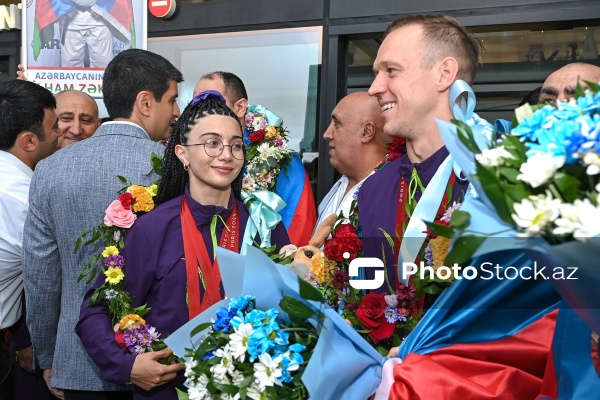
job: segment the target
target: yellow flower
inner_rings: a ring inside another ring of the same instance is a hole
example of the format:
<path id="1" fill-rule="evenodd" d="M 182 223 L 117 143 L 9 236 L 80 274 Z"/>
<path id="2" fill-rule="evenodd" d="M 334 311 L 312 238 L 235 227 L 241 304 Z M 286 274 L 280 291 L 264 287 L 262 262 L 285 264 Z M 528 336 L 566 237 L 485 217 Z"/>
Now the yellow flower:
<path id="1" fill-rule="evenodd" d="M 429 245 L 432 252 L 432 256 L 434 263 L 433 267 L 436 270 L 445 263 L 445 260 L 448 254 L 450 243 L 450 238 L 439 236 L 438 237 L 429 241 Z"/>
<path id="2" fill-rule="evenodd" d="M 154 207 L 154 202 L 152 196 L 149 192 L 146 187 L 141 186 L 137 185 L 133 185 L 128 188 L 128 192 L 131 193 L 135 200 L 132 208 L 133 212 L 138 212 L 142 211 L 146 212 L 151 211 Z"/>
<path id="3" fill-rule="evenodd" d="M 119 325 L 120 330 L 124 330 L 134 326 L 139 329 L 140 325 L 145 324 L 145 320 L 138 315 L 136 314 L 128 314 L 120 320 Z"/>
<path id="4" fill-rule="evenodd" d="M 152 185 L 146 188 L 146 189 L 151 196 L 153 197 L 157 195 L 157 190 L 158 188 L 156 184 L 154 184 Z"/>
<path id="5" fill-rule="evenodd" d="M 111 285 L 115 285 L 119 283 L 124 277 L 124 274 L 121 268 L 115 267 L 109 267 L 103 274 L 107 277 L 106 278 L 105 282 L 109 283 Z"/>
<path id="6" fill-rule="evenodd" d="M 336 267 L 336 263 L 326 258 L 323 252 L 319 252 L 314 255 L 311 259 L 311 265 L 310 269 L 312 274 L 321 282 L 325 282 L 327 280 L 331 278 L 333 271 Z"/>
<path id="7" fill-rule="evenodd" d="M 278 133 L 276 129 L 273 125 L 270 125 L 265 128 L 266 135 L 265 133 L 266 140 L 267 139 L 273 139 L 277 137 L 278 135 Z"/>
<path id="8" fill-rule="evenodd" d="M 119 252 L 116 246 L 107 246 L 102 253 L 102 257 L 106 258 L 107 257 L 111 255 L 119 255 Z"/>

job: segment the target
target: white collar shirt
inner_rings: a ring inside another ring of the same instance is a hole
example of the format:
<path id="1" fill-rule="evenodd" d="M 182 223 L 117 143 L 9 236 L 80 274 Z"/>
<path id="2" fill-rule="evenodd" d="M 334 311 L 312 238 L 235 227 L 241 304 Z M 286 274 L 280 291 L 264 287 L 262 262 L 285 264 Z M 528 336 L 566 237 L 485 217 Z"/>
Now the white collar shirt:
<path id="1" fill-rule="evenodd" d="M 29 191 L 33 170 L 15 156 L 5 151 L 0 151 L 0 207 L 0 329 L 8 328 L 17 322 L 22 312 L 22 305 L 21 300 L 23 292 L 23 285 L 21 256 L 23 233 L 23 229 L 29 205 Z"/>

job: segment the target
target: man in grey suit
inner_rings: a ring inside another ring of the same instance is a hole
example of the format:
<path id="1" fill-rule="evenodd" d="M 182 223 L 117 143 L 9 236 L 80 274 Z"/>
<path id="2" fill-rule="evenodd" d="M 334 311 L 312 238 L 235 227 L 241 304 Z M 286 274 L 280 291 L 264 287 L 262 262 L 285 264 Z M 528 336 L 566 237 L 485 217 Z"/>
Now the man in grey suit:
<path id="1" fill-rule="evenodd" d="M 107 399 L 114 400 L 131 397 L 130 387 L 117 385 L 104 381 L 99 370 L 87 354 L 74 330 L 83 298 L 90 285 L 76 281 L 91 255 L 100 251 L 100 246 L 87 245 L 74 254 L 75 241 L 81 233 L 102 221 L 106 207 L 114 200 L 123 184 L 116 178 L 120 174 L 136 184 L 149 185 L 159 178 L 152 171 L 150 159 L 152 153 L 162 154 L 164 147 L 154 141 L 168 138 L 171 125 L 181 113 L 176 102 L 178 92 L 177 83 L 183 80 L 180 72 L 163 57 L 144 50 L 133 49 L 122 52 L 109 63 L 103 78 L 104 101 L 108 112 L 113 121 L 102 125 L 91 138 L 68 147 L 39 163 L 33 177 L 30 194 L 30 210 L 24 227 L 23 256 L 23 269 L 27 306 L 27 320 L 33 343 L 34 354 L 45 377 L 51 377 L 50 387 L 67 400 L 80 399 Z M 139 386 L 147 386 L 147 382 L 139 381 L 137 372 L 140 368 L 153 369 L 154 375 L 150 378 L 160 381 L 162 377 L 173 378 L 182 365 L 164 366 L 153 361 L 157 358 L 165 357 L 169 350 L 147 354 L 133 365 L 131 382 Z"/>

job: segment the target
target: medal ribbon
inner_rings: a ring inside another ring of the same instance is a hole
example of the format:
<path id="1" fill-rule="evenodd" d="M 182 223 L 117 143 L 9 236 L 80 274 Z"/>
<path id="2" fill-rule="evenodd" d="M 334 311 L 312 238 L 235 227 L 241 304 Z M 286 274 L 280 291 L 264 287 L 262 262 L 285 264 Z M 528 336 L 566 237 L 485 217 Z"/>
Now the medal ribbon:
<path id="1" fill-rule="evenodd" d="M 180 215 L 181 219 L 187 280 L 189 316 L 190 320 L 212 305 L 221 300 L 221 275 L 216 257 L 210 258 L 203 237 L 195 222 L 185 196 L 184 195 Z M 239 252 L 239 220 L 237 206 L 237 202 L 234 201 L 234 208 L 231 214 L 227 219 L 220 241 L 219 246 L 235 252 Z M 216 218 L 211 225 L 211 234 L 214 247 L 216 243 Z M 204 287 L 204 295 L 201 300 L 200 285 L 201 280 Z"/>

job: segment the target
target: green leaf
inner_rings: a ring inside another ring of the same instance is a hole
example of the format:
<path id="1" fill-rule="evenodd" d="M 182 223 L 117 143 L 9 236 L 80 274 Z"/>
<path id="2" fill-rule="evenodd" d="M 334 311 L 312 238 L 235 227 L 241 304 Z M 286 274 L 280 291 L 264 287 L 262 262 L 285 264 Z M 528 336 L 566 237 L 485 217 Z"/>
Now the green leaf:
<path id="1" fill-rule="evenodd" d="M 317 301 L 324 304 L 324 300 L 323 296 L 319 290 L 309 283 L 298 277 L 299 287 L 299 293 L 302 298 L 308 300 Z"/>
<path id="2" fill-rule="evenodd" d="M 152 152 L 151 155 L 151 164 L 155 173 L 158 175 L 162 175 L 163 160 L 161 156 L 160 156 L 154 152 Z"/>
<path id="3" fill-rule="evenodd" d="M 279 304 L 283 311 L 285 311 L 291 318 L 293 317 L 297 318 L 304 319 L 312 318 L 316 313 L 308 306 L 301 301 L 292 297 L 288 296 L 284 296 Z"/>
<path id="4" fill-rule="evenodd" d="M 507 167 L 503 167 L 499 169 L 499 174 L 503 177 L 510 183 L 516 184 L 520 181 L 516 178 L 520 173 L 519 169 Z"/>
<path id="5" fill-rule="evenodd" d="M 574 96 L 576 98 L 580 97 L 585 96 L 585 87 L 580 84 L 582 83 L 578 80 Z"/>
<path id="6" fill-rule="evenodd" d="M 489 199 L 494 205 L 495 210 L 503 221 L 512 224 L 510 212 L 506 203 L 503 192 L 500 186 L 500 181 L 494 171 L 489 168 L 484 166 L 476 160 L 475 161 L 477 170 L 476 177 L 481 183 L 483 189 Z"/>
<path id="7" fill-rule="evenodd" d="M 444 289 L 436 285 L 429 285 L 425 287 L 424 292 L 430 294 L 434 295 L 438 295 L 442 293 Z"/>
<path id="8" fill-rule="evenodd" d="M 178 400 L 189 400 L 189 397 L 187 392 L 185 392 L 178 388 L 176 388 L 176 389 Z"/>
<path id="9" fill-rule="evenodd" d="M 451 249 L 446 258 L 445 264 L 453 266 L 455 263 L 461 266 L 464 266 L 466 262 L 470 260 L 475 252 L 487 238 L 486 236 L 466 235 L 455 239 Z"/>
<path id="10" fill-rule="evenodd" d="M 220 384 L 216 382 L 215 383 L 213 379 L 213 383 L 216 388 L 221 391 L 227 394 L 231 395 L 235 395 L 238 391 L 238 390 L 237 386 L 225 384 Z"/>
<path id="11" fill-rule="evenodd" d="M 557 172 L 553 179 L 554 183 L 560 192 L 563 196 L 565 201 L 569 203 L 574 202 L 574 200 L 579 198 L 578 193 L 580 183 L 578 179 L 568 174 L 561 172 Z"/>
<path id="12" fill-rule="evenodd" d="M 596 93 L 600 91 L 600 86 L 598 83 L 591 81 L 584 80 L 585 83 L 593 93 Z"/>
<path id="13" fill-rule="evenodd" d="M 470 127 L 463 122 L 459 120 L 454 120 L 454 119 L 450 121 L 457 126 L 457 134 L 459 139 L 472 153 L 477 154 L 482 153 L 478 146 L 474 138 L 473 132 L 471 131 Z"/>
<path id="14" fill-rule="evenodd" d="M 128 184 L 128 180 L 124 177 L 119 175 L 117 177 L 122 183 L 127 184 Z"/>
<path id="15" fill-rule="evenodd" d="M 431 222 L 425 222 L 426 225 L 430 232 L 436 235 L 445 237 L 450 238 L 456 236 L 456 235 L 453 229 L 447 226 Z"/>
<path id="16" fill-rule="evenodd" d="M 511 199 L 513 203 L 514 202 L 521 202 L 525 198 L 526 198 L 532 194 L 530 190 L 522 183 L 516 184 L 502 184 L 503 190 L 507 197 Z M 509 206 L 509 209 L 512 210 L 512 206 Z M 507 202 L 508 205 L 508 199 Z"/>
<path id="17" fill-rule="evenodd" d="M 450 227 L 455 229 L 464 230 L 469 226 L 471 217 L 469 213 L 464 211 L 456 210 L 452 213 L 450 223 Z"/>
<path id="18" fill-rule="evenodd" d="M 394 245 L 394 239 L 384 230 L 380 228 L 379 229 L 383 234 L 387 241 L 391 248 L 392 247 L 393 249 Z"/>
<path id="19" fill-rule="evenodd" d="M 199 325 L 190 332 L 190 337 L 193 337 L 199 333 L 207 329 L 213 325 L 213 323 L 211 322 L 207 322 Z"/>

